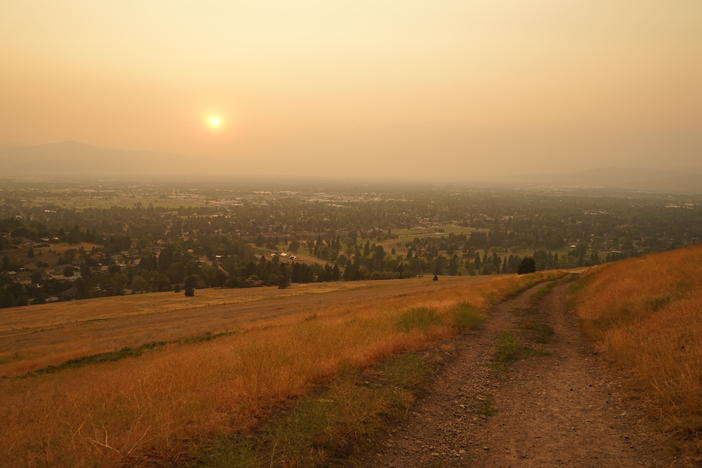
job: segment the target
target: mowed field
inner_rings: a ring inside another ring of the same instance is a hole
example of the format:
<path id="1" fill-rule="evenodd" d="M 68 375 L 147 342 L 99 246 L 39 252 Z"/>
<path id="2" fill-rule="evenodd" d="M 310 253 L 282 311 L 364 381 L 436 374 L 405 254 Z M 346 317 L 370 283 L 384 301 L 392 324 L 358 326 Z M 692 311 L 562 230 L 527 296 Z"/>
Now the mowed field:
<path id="1" fill-rule="evenodd" d="M 0 376 L 19 375 L 82 356 L 117 350 L 124 347 L 135 347 L 147 343 L 200 337 L 208 333 L 213 334 L 233 331 L 284 315 L 293 315 L 307 312 L 316 314 L 343 313 L 344 306 L 413 295 L 435 294 L 461 287 L 480 285 L 490 278 L 484 277 L 446 277 L 434 283 L 430 277 L 382 281 L 297 284 L 283 290 L 271 287 L 242 289 L 202 289 L 191 299 L 180 293 L 164 292 L 92 299 L 4 309 L 0 313 Z"/>
<path id="2" fill-rule="evenodd" d="M 248 430 L 292 398 L 303 395 L 347 368 L 363 369 L 396 354 L 422 349 L 462 332 L 461 310 L 487 315 L 492 305 L 537 282 L 563 275 L 559 271 L 520 276 L 444 277 L 434 283 L 430 277 L 387 281 L 296 285 L 290 289 L 198 290 L 194 299 L 171 293 L 98 299 L 3 310 L 1 326 L 5 378 L 0 379 L 0 418 L 3 422 L 3 436 L 0 440 L 0 459 L 6 466 L 90 466 L 181 465 L 217 437 Z M 78 357 L 155 341 L 167 341 L 148 352 L 111 361 L 59 367 L 56 372 L 21 375 L 25 372 Z M 207 333 L 231 332 L 211 340 L 196 339 Z"/>

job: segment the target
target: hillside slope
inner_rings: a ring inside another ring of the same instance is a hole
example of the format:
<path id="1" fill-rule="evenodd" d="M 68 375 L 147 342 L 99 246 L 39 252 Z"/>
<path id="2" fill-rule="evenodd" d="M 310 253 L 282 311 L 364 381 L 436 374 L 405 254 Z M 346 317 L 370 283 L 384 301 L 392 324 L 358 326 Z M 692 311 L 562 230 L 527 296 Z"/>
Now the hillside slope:
<path id="1" fill-rule="evenodd" d="M 74 365 L 59 365 L 55 371 L 0 379 L 0 416 L 5 428 L 0 443 L 0 466 L 90 466 L 181 465 L 215 438 L 246 430 L 267 417 L 276 408 L 328 381 L 345 369 L 364 369 L 396 354 L 421 350 L 460 333 L 492 306 L 524 288 L 563 273 L 551 272 L 531 275 L 445 278 L 435 282 L 428 278 L 378 282 L 325 284 L 281 290 L 266 288 L 247 290 L 198 292 L 190 308 L 182 308 L 188 301 L 171 293 L 47 305 L 11 310 L 3 331 L 8 357 L 28 352 L 24 344 L 12 340 L 44 336 L 46 341 L 32 349 L 46 360 L 65 350 L 85 341 L 92 351 L 100 350 L 90 340 L 96 324 L 104 328 L 102 334 L 107 340 L 111 328 L 114 332 L 113 351 L 143 328 L 142 339 L 163 340 L 173 333 L 188 337 L 202 329 L 227 332 L 210 339 L 206 336 L 161 343 L 144 353 L 116 350 L 105 359 L 81 360 Z M 384 410 L 398 403 L 394 387 L 389 387 L 378 408 L 370 408 L 361 401 L 358 417 L 364 421 L 366 409 L 374 409 L 370 417 L 378 419 Z"/>
<path id="2" fill-rule="evenodd" d="M 270 287 L 235 289 L 210 288 L 197 290 L 196 297 L 186 297 L 181 293 L 165 292 L 117 296 L 3 309 L 0 313 L 0 376 L 20 375 L 51 365 L 59 365 L 67 360 L 157 342 L 168 342 L 239 330 L 280 317 L 313 312 L 319 315 L 333 314 L 350 303 L 359 304 L 379 301 L 402 300 L 409 294 L 416 299 L 423 295 L 449 294 L 459 288 L 472 288 L 490 281 L 491 277 L 447 277 L 436 283 L 426 278 L 380 281 L 335 282 L 298 284 L 283 290 Z"/>
<path id="3" fill-rule="evenodd" d="M 620 366 L 633 375 L 643 388 L 643 393 L 649 398 L 653 411 L 661 416 L 669 429 L 677 433 L 679 439 L 691 441 L 702 451 L 702 244 L 693 247 L 635 258 L 593 268 L 584 279 L 576 296 L 576 311 L 587 334 Z"/>

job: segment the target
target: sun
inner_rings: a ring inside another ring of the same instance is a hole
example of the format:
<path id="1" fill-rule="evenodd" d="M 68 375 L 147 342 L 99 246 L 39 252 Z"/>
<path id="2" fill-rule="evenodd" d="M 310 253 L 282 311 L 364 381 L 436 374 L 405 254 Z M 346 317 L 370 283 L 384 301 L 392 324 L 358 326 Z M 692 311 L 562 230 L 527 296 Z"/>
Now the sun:
<path id="1" fill-rule="evenodd" d="M 216 115 L 213 115 L 208 118 L 208 123 L 210 127 L 214 128 L 218 128 L 221 126 L 222 122 L 220 117 Z"/>

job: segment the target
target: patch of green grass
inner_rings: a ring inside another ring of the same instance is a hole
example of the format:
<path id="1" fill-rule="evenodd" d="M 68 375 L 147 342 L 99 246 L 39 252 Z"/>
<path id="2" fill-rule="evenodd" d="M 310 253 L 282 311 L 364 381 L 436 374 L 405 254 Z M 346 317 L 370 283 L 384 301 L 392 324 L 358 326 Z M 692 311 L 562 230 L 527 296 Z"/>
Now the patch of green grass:
<path id="1" fill-rule="evenodd" d="M 234 334 L 235 332 L 208 333 L 202 335 L 186 338 L 168 341 L 149 342 L 136 347 L 124 347 L 119 350 L 89 355 L 69 360 L 57 365 L 52 365 L 18 376 L 18 378 L 24 378 L 50 374 L 68 369 L 81 367 L 89 365 L 112 362 L 131 357 L 138 357 L 146 352 L 158 350 L 170 344 L 194 344 L 208 342 L 221 337 Z"/>
<path id="2" fill-rule="evenodd" d="M 651 312 L 655 312 L 663 308 L 669 304 L 673 299 L 669 296 L 664 296 L 666 297 L 661 297 L 650 299 L 649 298 L 646 302 L 647 307 Z"/>
<path id="3" fill-rule="evenodd" d="M 502 367 L 515 361 L 518 357 L 519 352 L 522 346 L 519 338 L 510 332 L 504 332 L 497 337 L 495 351 L 492 360 L 493 364 L 499 367 Z"/>
<path id="4" fill-rule="evenodd" d="M 396 326 L 400 331 L 407 332 L 417 329 L 425 330 L 430 326 L 441 322 L 441 319 L 434 309 L 426 307 L 419 307 L 410 309 L 401 314 L 396 323 Z"/>
<path id="5" fill-rule="evenodd" d="M 141 355 L 145 352 L 150 351 L 164 346 L 168 343 L 164 341 L 146 343 L 137 347 L 124 347 L 116 351 L 107 352 L 84 356 L 66 361 L 58 365 L 51 365 L 23 375 L 20 377 L 26 377 L 42 375 L 54 373 L 65 369 L 81 367 L 88 365 L 115 361 L 130 357 L 137 357 Z"/>
<path id="6" fill-rule="evenodd" d="M 532 332 L 530 339 L 537 343 L 546 344 L 551 342 L 555 333 L 552 327 L 546 322 L 539 320 L 528 320 L 520 324 L 521 328 Z"/>
<path id="7" fill-rule="evenodd" d="M 170 341 L 166 343 L 170 344 L 192 344 L 212 341 L 218 338 L 235 334 L 235 332 L 229 332 L 211 333 L 209 332 L 202 335 L 176 340 Z"/>
<path id="8" fill-rule="evenodd" d="M 331 385 L 301 399 L 290 408 L 276 415 L 253 432 L 219 438 L 193 462 L 193 466 L 222 467 L 297 466 L 312 467 L 338 464 L 354 452 L 355 448 L 370 442 L 387 427 L 389 421 L 402 415 L 410 406 L 418 393 L 433 372 L 420 356 L 412 352 L 390 358 L 377 368 L 377 374 L 370 378 L 351 366 L 345 366 Z"/>
<path id="9" fill-rule="evenodd" d="M 482 325 L 485 320 L 485 318 L 476 307 L 466 302 L 461 302 L 453 310 L 453 317 L 456 328 L 462 332 L 478 329 Z"/>

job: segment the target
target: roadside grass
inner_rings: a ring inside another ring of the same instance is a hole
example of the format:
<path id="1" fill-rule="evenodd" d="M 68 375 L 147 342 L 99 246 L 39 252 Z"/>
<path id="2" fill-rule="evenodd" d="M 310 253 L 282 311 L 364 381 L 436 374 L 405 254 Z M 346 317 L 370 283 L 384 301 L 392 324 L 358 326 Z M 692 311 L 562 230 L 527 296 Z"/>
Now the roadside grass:
<path id="1" fill-rule="evenodd" d="M 520 323 L 519 328 L 529 331 L 529 339 L 539 344 L 547 344 L 552 342 L 555 333 L 553 328 L 548 323 L 541 319 L 537 318 L 526 320 Z"/>
<path id="2" fill-rule="evenodd" d="M 493 362 L 508 364 L 517 360 L 519 352 L 521 348 L 521 342 L 517 336 L 510 332 L 503 332 L 496 338 L 496 346 L 493 358 Z"/>
<path id="3" fill-rule="evenodd" d="M 649 399 L 656 403 L 657 415 L 682 440 L 687 440 L 686 447 L 694 446 L 702 458 L 702 346 L 702 246 L 698 246 L 621 261 L 594 268 L 571 288 L 571 305 L 581 322 L 583 330 L 606 353 L 639 382 L 639 386 Z"/>
<path id="4" fill-rule="evenodd" d="M 501 276 L 434 292 L 339 306 L 333 309 L 311 310 L 257 323 L 234 334 L 192 344 L 176 343 L 164 345 L 161 352 L 144 352 L 138 358 L 94 363 L 26 379 L 5 379 L 0 382 L 0 418 L 3 422 L 3 435 L 0 439 L 0 458 L 7 466 L 76 466 L 175 465 L 197 454 L 214 439 L 244 434 L 296 399 L 308 395 L 320 385 L 331 385 L 340 396 L 334 400 L 350 406 L 358 398 L 364 405 L 344 407 L 341 417 L 375 408 L 377 400 L 365 393 L 374 387 L 347 383 L 355 369 L 359 372 L 396 354 L 416 352 L 456 334 L 455 311 L 458 304 L 469 302 L 482 312 L 509 295 L 549 276 L 558 277 L 559 272 L 523 276 Z M 344 427 L 363 437 L 376 420 L 369 416 L 361 426 L 340 424 L 329 440 L 345 437 Z M 408 363 L 410 370 L 385 371 L 394 382 L 416 374 Z M 403 330 L 397 329 L 408 310 L 414 310 L 406 322 L 412 325 Z M 404 401 L 403 393 L 390 392 L 386 401 Z M 304 414 L 322 411 L 326 407 L 319 402 Z M 286 456 L 279 443 L 275 450 L 281 458 Z M 383 411 L 390 411 L 382 404 L 378 403 Z"/>
<path id="5" fill-rule="evenodd" d="M 479 309 L 467 302 L 461 302 L 455 306 L 453 311 L 455 327 L 462 333 L 463 333 L 480 328 L 485 320 L 485 316 L 481 313 Z"/>
<path id="6" fill-rule="evenodd" d="M 416 307 L 408 310 L 402 313 L 397 319 L 396 323 L 397 329 L 406 333 L 415 329 L 425 330 L 431 326 L 441 322 L 441 318 L 434 309 L 427 307 Z"/>
<path id="7" fill-rule="evenodd" d="M 343 367 L 331 385 L 313 392 L 294 403 L 292 407 L 279 413 L 250 433 L 218 438 L 211 447 L 206 447 L 191 466 L 217 467 L 302 466 L 309 467 L 326 466 L 351 455 L 358 447 L 370 442 L 394 420 L 402 416 L 415 400 L 434 371 L 428 362 L 416 353 L 405 353 L 388 359 L 375 368 L 376 372 L 369 376 L 350 365 Z"/>
<path id="8" fill-rule="evenodd" d="M 506 331 L 499 334 L 495 341 L 495 349 L 489 365 L 492 371 L 499 376 L 504 374 L 508 371 L 509 366 L 517 360 L 523 350 L 523 346 L 521 341 L 516 335 L 511 332 Z"/>

